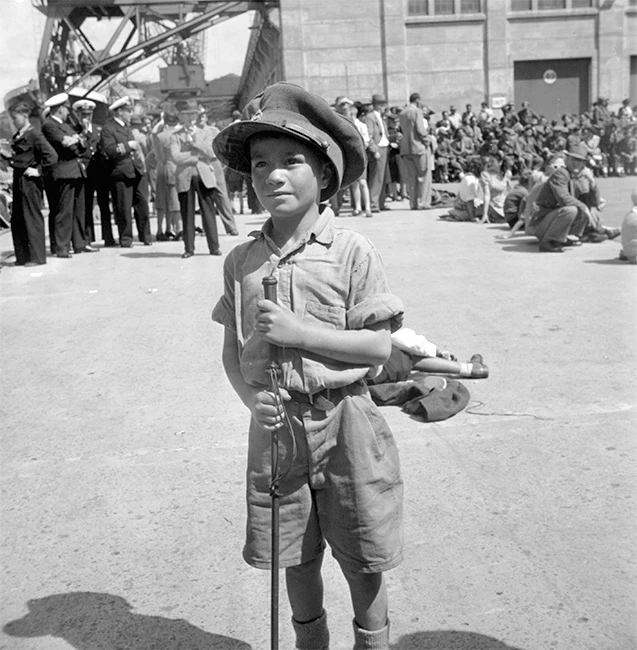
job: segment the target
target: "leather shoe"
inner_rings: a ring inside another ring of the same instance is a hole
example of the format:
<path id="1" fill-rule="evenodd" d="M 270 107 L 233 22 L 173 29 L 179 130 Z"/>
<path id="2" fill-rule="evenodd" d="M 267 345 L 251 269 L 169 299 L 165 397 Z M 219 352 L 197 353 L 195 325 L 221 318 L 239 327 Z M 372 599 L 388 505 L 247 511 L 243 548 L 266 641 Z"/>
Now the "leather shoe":
<path id="1" fill-rule="evenodd" d="M 621 234 L 621 230 L 622 229 L 618 228 L 604 227 L 604 233 L 609 240 L 615 239 L 617 237 Z"/>
<path id="2" fill-rule="evenodd" d="M 125 248 L 130 248 L 132 247 L 132 243 L 122 243 L 121 242 L 120 247 Z"/>
<path id="3" fill-rule="evenodd" d="M 489 374 L 489 370 L 480 354 L 475 354 L 470 358 L 470 362 L 472 366 L 471 373 L 469 378 L 475 379 L 479 379 L 488 378 Z"/>
<path id="4" fill-rule="evenodd" d="M 70 252 L 60 252 L 55 255 L 59 258 L 66 259 L 70 259 L 72 256 Z"/>
<path id="5" fill-rule="evenodd" d="M 195 255 L 194 254 L 193 252 L 184 252 L 181 256 L 182 259 L 187 259 Z"/>
<path id="6" fill-rule="evenodd" d="M 113 240 L 109 240 L 104 242 L 104 248 L 108 248 L 117 247 L 118 243 Z"/>
<path id="7" fill-rule="evenodd" d="M 238 231 L 234 230 L 233 230 L 228 233 L 231 236 L 237 236 L 239 235 Z"/>
<path id="8" fill-rule="evenodd" d="M 25 267 L 32 267 L 46 264 L 46 262 L 39 262 L 29 261 L 24 264 Z"/>
<path id="9" fill-rule="evenodd" d="M 540 252 L 549 252 L 560 253 L 564 252 L 563 248 L 561 243 L 553 240 L 544 241 L 540 242 L 539 249 Z"/>
<path id="10" fill-rule="evenodd" d="M 569 247 L 581 246 L 582 245 L 582 241 L 578 238 L 571 236 L 572 237 L 567 237 L 566 241 L 561 243 L 562 246 Z"/>
<path id="11" fill-rule="evenodd" d="M 80 252 L 86 252 L 90 253 L 95 252 L 99 252 L 100 249 L 96 247 L 94 247 L 90 245 L 86 245 L 85 247 L 80 250 Z"/>
<path id="12" fill-rule="evenodd" d="M 145 246 L 152 246 L 152 241 L 144 241 L 143 244 Z"/>
<path id="13" fill-rule="evenodd" d="M 212 249 L 214 250 L 210 251 L 210 255 L 216 256 L 220 256 L 222 255 L 222 251 L 219 249 Z"/>

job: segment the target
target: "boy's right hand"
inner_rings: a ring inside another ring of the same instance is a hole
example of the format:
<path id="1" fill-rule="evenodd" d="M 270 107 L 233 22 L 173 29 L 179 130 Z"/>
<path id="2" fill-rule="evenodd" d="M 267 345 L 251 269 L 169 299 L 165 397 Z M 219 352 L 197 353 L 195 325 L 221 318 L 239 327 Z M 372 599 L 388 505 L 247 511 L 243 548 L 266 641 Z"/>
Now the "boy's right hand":
<path id="1" fill-rule="evenodd" d="M 255 421 L 266 431 L 274 431 L 283 426 L 285 422 L 284 407 L 280 400 L 274 392 L 267 390 L 262 390 L 255 393 L 253 397 L 253 401 L 250 410 Z M 291 399 L 289 394 L 286 389 L 280 387 L 279 391 L 284 401 L 288 401 Z"/>

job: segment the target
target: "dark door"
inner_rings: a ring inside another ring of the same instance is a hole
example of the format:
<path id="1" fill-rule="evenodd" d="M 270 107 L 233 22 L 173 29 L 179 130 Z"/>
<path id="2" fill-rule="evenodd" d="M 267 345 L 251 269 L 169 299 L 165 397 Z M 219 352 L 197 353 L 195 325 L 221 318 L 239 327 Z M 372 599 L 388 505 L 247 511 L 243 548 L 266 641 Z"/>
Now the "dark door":
<path id="1" fill-rule="evenodd" d="M 515 103 L 518 108 L 522 101 L 528 101 L 532 110 L 551 119 L 556 119 L 565 113 L 581 114 L 590 108 L 590 71 L 591 59 L 585 59 L 568 59 L 514 62 L 514 87 Z"/>

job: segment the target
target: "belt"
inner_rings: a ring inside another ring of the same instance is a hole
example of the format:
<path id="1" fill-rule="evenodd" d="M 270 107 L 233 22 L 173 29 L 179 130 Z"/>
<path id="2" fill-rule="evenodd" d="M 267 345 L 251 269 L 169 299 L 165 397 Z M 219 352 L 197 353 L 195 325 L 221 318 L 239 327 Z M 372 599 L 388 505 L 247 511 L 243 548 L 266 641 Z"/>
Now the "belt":
<path id="1" fill-rule="evenodd" d="M 293 402 L 304 404 L 309 404 L 318 409 L 326 411 L 333 409 L 335 405 L 347 396 L 361 394 L 366 391 L 366 386 L 364 382 L 356 382 L 352 384 L 340 387 L 324 389 L 316 393 L 310 394 L 292 390 L 287 390 Z"/>

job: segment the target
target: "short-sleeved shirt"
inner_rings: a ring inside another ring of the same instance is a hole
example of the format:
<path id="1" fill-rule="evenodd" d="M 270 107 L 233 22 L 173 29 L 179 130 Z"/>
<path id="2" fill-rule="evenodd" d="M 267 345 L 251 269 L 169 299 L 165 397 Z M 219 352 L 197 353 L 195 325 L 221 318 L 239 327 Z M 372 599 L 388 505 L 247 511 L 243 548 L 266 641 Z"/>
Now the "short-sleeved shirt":
<path id="1" fill-rule="evenodd" d="M 268 386 L 269 346 L 255 329 L 258 316 L 257 301 L 264 297 L 262 278 L 272 275 L 277 279 L 278 303 L 288 308 L 310 325 L 339 330 L 357 330 L 389 320 L 392 332 L 402 325 L 403 307 L 401 300 L 390 292 L 381 259 L 375 247 L 363 236 L 351 230 L 336 227 L 332 210 L 322 205 L 319 217 L 303 238 L 290 246 L 280 250 L 271 237 L 272 223 L 270 218 L 261 230 L 249 233 L 254 239 L 233 249 L 226 259 L 224 267 L 224 293 L 211 313 L 213 320 L 236 332 L 240 358 L 240 369 L 246 383 L 257 386 Z M 283 387 L 312 395 L 322 390 L 343 387 L 378 373 L 378 367 L 342 362 L 296 348 L 280 348 L 280 360 Z"/>

